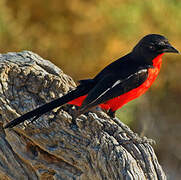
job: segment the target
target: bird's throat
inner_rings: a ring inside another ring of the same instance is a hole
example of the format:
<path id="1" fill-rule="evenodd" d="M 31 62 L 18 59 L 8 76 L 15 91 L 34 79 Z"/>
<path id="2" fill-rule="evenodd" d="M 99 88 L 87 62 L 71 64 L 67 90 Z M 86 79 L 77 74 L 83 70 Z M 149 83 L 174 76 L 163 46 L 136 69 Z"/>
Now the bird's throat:
<path id="1" fill-rule="evenodd" d="M 162 62 L 162 56 L 165 54 L 163 53 L 157 56 L 157 57 L 152 60 L 153 64 L 153 66 L 159 68 L 160 69 Z"/>

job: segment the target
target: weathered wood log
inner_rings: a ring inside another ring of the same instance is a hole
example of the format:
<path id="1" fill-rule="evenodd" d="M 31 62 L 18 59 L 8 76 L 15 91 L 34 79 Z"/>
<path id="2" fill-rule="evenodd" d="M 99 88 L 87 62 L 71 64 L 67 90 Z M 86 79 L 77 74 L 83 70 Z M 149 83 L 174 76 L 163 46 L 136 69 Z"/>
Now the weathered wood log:
<path id="1" fill-rule="evenodd" d="M 68 179 L 93 180 L 97 180 L 146 179 L 167 179 L 158 161 L 153 149 L 146 139 L 141 138 L 133 132 L 117 118 L 111 120 L 104 112 L 98 111 L 90 112 L 80 116 L 77 120 L 78 129 L 71 126 L 72 114 L 75 110 L 74 106 L 68 105 L 58 108 L 40 117 L 36 122 L 32 123 L 28 120 L 15 128 L 4 130 L 3 125 L 17 117 L 37 107 L 63 95 L 76 86 L 73 80 L 50 62 L 31 52 L 25 51 L 20 53 L 0 54 L 0 106 L 1 121 L 0 136 L 0 179 L 11 179 L 15 180 L 26 179 L 43 179 L 41 180 L 51 179 L 70 180 Z"/>

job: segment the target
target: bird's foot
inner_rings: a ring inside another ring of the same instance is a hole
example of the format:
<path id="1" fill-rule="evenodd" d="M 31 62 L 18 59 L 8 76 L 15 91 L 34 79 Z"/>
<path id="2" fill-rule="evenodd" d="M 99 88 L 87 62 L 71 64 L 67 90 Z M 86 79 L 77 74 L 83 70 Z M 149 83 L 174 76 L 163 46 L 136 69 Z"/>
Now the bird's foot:
<path id="1" fill-rule="evenodd" d="M 78 128 L 78 126 L 76 122 L 76 118 L 75 120 L 73 117 L 72 122 L 70 125 L 70 128 L 73 130 L 77 130 Z"/>
<path id="2" fill-rule="evenodd" d="M 70 125 L 70 128 L 74 130 L 77 130 L 78 128 L 78 126 L 76 120 L 79 115 L 80 115 L 78 110 L 74 111 L 74 113 L 72 115 L 72 121 Z"/>
<path id="3" fill-rule="evenodd" d="M 107 111 L 107 116 L 108 114 L 111 118 L 115 118 L 115 111 L 114 111 L 110 109 Z"/>

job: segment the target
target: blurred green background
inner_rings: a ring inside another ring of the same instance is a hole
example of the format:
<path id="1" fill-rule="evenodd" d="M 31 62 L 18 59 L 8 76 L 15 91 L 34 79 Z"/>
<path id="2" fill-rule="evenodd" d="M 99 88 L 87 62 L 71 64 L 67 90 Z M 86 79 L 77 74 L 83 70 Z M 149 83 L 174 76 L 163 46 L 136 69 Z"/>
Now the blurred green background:
<path id="1" fill-rule="evenodd" d="M 129 52 L 139 39 L 145 35 L 151 33 L 156 33 L 165 35 L 176 48 L 181 50 L 181 0 L 106 0 L 102 1 L 98 0 L 87 1 L 83 0 L 70 0 L 66 1 L 60 0 L 33 0 L 29 1 L 19 0 L 0 0 L 0 47 L 1 53 L 13 51 L 31 50 L 46 59 L 50 60 L 61 68 L 66 73 L 72 76 L 76 80 L 93 77 L 104 67 L 114 60 Z M 150 138 L 155 139 L 157 143 L 154 147 L 157 153 L 160 162 L 167 174 L 169 179 L 180 179 L 181 175 L 181 84 L 180 80 L 181 64 L 181 55 L 170 54 L 163 57 L 163 66 L 159 77 L 150 90 L 145 95 L 123 107 L 117 114 L 120 118 L 140 134 L 148 136 Z"/>

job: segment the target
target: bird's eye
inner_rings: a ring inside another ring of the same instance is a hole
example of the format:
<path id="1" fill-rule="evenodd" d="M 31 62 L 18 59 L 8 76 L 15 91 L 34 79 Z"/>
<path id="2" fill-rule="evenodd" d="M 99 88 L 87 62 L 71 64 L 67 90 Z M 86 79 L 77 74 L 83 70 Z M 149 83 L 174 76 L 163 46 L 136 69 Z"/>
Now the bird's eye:
<path id="1" fill-rule="evenodd" d="M 156 46 L 150 45 L 149 48 L 151 51 L 155 51 L 156 48 L 154 47 Z"/>

